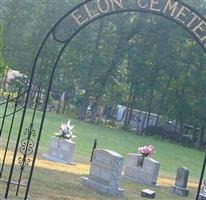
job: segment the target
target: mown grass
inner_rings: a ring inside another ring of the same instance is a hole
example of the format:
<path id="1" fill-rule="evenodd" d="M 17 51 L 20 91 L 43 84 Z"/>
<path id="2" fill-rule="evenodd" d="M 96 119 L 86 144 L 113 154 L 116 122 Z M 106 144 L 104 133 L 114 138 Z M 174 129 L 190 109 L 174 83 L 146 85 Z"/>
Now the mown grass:
<path id="1" fill-rule="evenodd" d="M 86 166 L 86 170 L 84 169 L 84 165 L 82 169 L 77 163 L 77 166 L 72 166 L 46 161 L 45 160 L 46 164 L 40 162 L 42 161 L 38 159 L 32 184 L 29 195 L 29 199 L 34 200 L 111 200 L 117 198 L 111 197 L 106 197 L 98 194 L 94 191 L 90 189 L 81 186 L 80 181 L 82 176 L 87 176 L 89 170 Z M 173 199 L 182 200 L 186 197 L 180 197 L 170 193 L 169 191 L 171 183 L 167 184 L 163 184 L 160 179 L 159 186 L 153 187 L 146 186 L 142 184 L 136 184 L 128 181 L 122 178 L 121 183 L 121 188 L 125 188 L 125 194 L 123 199 L 128 200 L 141 199 L 141 190 L 149 187 L 152 190 L 156 191 L 156 199 L 163 200 L 175 200 Z M 13 186 L 11 187 L 10 198 L 15 199 L 22 200 L 25 188 L 21 187 L 20 190 L 19 197 L 15 197 L 15 187 Z M 190 194 L 187 200 L 193 200 L 195 196 L 196 188 L 193 186 L 189 186 Z M 1 184 L 0 185 L 3 191 L 6 185 Z M 75 171 L 75 167 L 79 169 L 79 172 Z M 18 176 L 17 170 L 15 176 Z"/>
<path id="2" fill-rule="evenodd" d="M 89 164 L 90 157 L 94 139 L 98 139 L 98 148 L 109 149 L 116 151 L 126 157 L 128 152 L 137 152 L 137 148 L 142 145 L 151 144 L 155 147 L 154 159 L 158 160 L 161 164 L 160 169 L 160 176 L 169 177 L 175 180 L 176 169 L 181 166 L 187 167 L 190 171 L 190 181 L 196 181 L 199 179 L 204 153 L 196 150 L 185 147 L 172 143 L 151 137 L 140 136 L 131 132 L 127 132 L 121 129 L 110 128 L 103 125 L 97 125 L 72 119 L 70 123 L 75 125 L 73 132 L 77 137 L 75 140 L 76 144 L 75 155 L 75 160 L 76 162 Z M 49 199 L 53 200 L 75 199 L 79 200 L 88 199 L 114 199 L 112 198 L 104 197 L 95 193 L 91 193 L 89 189 L 83 188 L 80 184 L 80 175 L 74 175 L 67 172 L 58 172 L 53 169 L 46 169 L 37 167 L 35 171 L 31 191 L 31 199 Z M 41 141 L 39 151 L 39 158 L 41 154 L 47 152 L 50 141 L 50 137 L 56 132 L 58 132 L 61 122 L 68 120 L 69 116 L 62 115 L 58 115 L 54 113 L 47 113 L 47 115 L 42 133 Z M 140 190 L 145 187 L 144 185 L 131 183 L 125 180 L 122 180 L 122 187 L 126 189 L 126 194 L 124 199 L 140 199 Z M 183 199 L 183 198 L 175 196 L 169 193 L 169 187 L 165 186 L 163 187 L 152 188 L 158 192 L 158 199 L 166 200 L 175 199 Z M 15 146 L 16 136 L 18 134 L 19 124 L 21 117 L 21 113 L 18 113 L 13 129 L 9 148 L 12 150 Z M 7 118 L 4 126 L 2 147 L 5 143 L 10 126 L 11 118 Z M 23 130 L 29 125 L 31 118 L 32 111 L 28 111 L 23 128 Z M 41 112 L 37 112 L 35 123 L 35 128 L 38 129 L 41 117 Z M 194 199 L 196 188 L 191 188 L 191 193 L 189 199 Z"/>
<path id="3" fill-rule="evenodd" d="M 76 158 L 80 157 L 80 162 L 83 156 L 89 161 L 89 159 L 94 140 L 94 139 L 98 139 L 98 148 L 109 149 L 116 151 L 126 157 L 127 153 L 132 152 L 137 152 L 137 147 L 147 144 L 151 144 L 155 147 L 155 151 L 154 158 L 161 162 L 161 172 L 165 175 L 172 176 L 176 174 L 176 169 L 181 166 L 184 166 L 190 169 L 190 177 L 195 180 L 199 178 L 202 161 L 204 156 L 203 152 L 172 143 L 151 137 L 140 136 L 133 133 L 124 131 L 125 130 L 106 127 L 102 125 L 98 125 L 71 119 L 71 123 L 75 125 L 73 132 L 77 137 L 75 140 L 76 144 Z M 58 132 L 61 122 L 66 121 L 70 116 L 59 115 L 52 113 L 47 113 L 41 139 L 40 148 L 40 153 L 46 152 L 48 148 L 50 141 L 50 137 L 54 134 L 52 133 Z M 14 145 L 15 139 L 18 132 L 19 124 L 21 113 L 19 113 L 15 122 L 12 133 L 12 141 Z M 4 128 L 3 137 L 5 139 L 10 128 L 9 124 L 11 120 L 7 118 L 6 123 Z M 25 120 L 23 130 L 29 125 L 31 116 L 31 112 L 30 110 Z M 36 132 L 40 121 L 41 113 L 37 111 L 37 121 L 36 119 L 35 124 Z"/>

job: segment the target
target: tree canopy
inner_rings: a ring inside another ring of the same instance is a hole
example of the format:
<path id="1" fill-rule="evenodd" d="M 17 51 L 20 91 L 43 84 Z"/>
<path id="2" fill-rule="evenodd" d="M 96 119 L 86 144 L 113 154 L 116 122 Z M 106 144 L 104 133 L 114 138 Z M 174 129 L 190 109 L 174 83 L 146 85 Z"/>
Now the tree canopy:
<path id="1" fill-rule="evenodd" d="M 108 105 L 115 106 L 119 104 L 125 105 L 130 108 L 142 110 L 159 114 L 168 120 L 174 120 L 181 127 L 185 123 L 191 124 L 195 127 L 200 127 L 203 131 L 201 133 L 195 133 L 199 138 L 203 137 L 205 131 L 206 109 L 206 55 L 194 39 L 184 30 L 180 26 L 158 16 L 149 15 L 144 13 L 123 13 L 109 16 L 94 22 L 79 33 L 65 50 L 58 65 L 53 84 L 52 90 L 56 91 L 60 94 L 65 93 L 67 97 L 63 110 L 72 103 L 76 106 L 78 115 L 81 119 L 85 119 L 87 108 L 92 102 L 92 113 L 94 119 L 101 105 Z M 0 74 L 5 66 L 18 70 L 22 73 L 29 76 L 35 55 L 41 42 L 46 35 L 48 31 L 56 21 L 79 2 L 78 0 L 50 1 L 43 0 L 39 3 L 35 1 L 24 1 L 13 0 L 9 1 L 1 1 L 1 11 L 3 14 L 0 32 Z M 48 67 L 52 62 L 55 56 L 55 51 L 58 46 L 51 44 L 44 50 L 42 55 L 45 59 L 38 70 L 38 81 L 47 83 L 48 78 Z M 197 9 L 205 16 L 206 4 L 204 0 L 186 2 Z"/>

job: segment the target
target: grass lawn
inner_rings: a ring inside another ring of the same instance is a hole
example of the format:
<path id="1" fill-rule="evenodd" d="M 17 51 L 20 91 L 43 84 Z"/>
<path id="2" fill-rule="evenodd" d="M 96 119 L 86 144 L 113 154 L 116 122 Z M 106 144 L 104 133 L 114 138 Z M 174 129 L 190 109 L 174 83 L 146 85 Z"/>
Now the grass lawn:
<path id="1" fill-rule="evenodd" d="M 113 150 L 121 154 L 126 157 L 127 153 L 131 152 L 136 153 L 138 147 L 147 144 L 152 144 L 155 148 L 155 152 L 154 159 L 160 161 L 160 178 L 158 181 L 160 187 L 150 187 L 157 192 L 157 199 L 167 200 L 174 199 L 184 199 L 186 198 L 177 197 L 169 193 L 169 186 L 174 183 L 175 174 L 178 167 L 183 166 L 187 167 L 190 171 L 189 182 L 197 182 L 199 178 L 202 162 L 204 156 L 203 152 L 192 149 L 150 137 L 138 136 L 120 129 L 109 128 L 102 125 L 97 125 L 75 120 L 71 120 L 71 124 L 75 125 L 73 132 L 78 138 L 74 139 L 76 143 L 75 156 L 75 162 L 79 163 L 74 170 L 70 169 L 74 166 L 69 166 L 51 162 L 48 165 L 40 164 L 36 167 L 30 193 L 31 199 L 54 200 L 74 199 L 78 200 L 91 199 L 97 200 L 104 199 L 114 199 L 99 195 L 80 185 L 80 176 L 88 174 L 89 162 L 91 151 L 93 145 L 94 139 L 98 139 L 98 148 L 101 148 Z M 47 113 L 44 128 L 42 135 L 39 152 L 38 159 L 40 163 L 45 161 L 41 161 L 41 154 L 47 152 L 51 137 L 53 133 L 57 132 L 62 121 L 67 121 L 68 116 L 58 115 L 51 113 Z M 129 200 L 138 199 L 142 199 L 140 196 L 140 190 L 146 187 L 146 186 L 139 184 L 135 184 L 125 180 L 122 180 L 121 184 L 122 188 L 126 189 L 125 198 Z M 21 113 L 19 113 L 12 132 L 12 140 L 10 145 L 10 149 L 14 148 L 15 140 L 15 136 L 18 132 L 19 122 Z M 8 118 L 5 125 L 3 135 L 3 142 L 6 139 L 11 119 Z M 197 184 L 190 184 L 190 195 L 188 199 L 194 199 Z M 41 112 L 38 112 L 35 126 L 38 128 L 40 121 Z M 29 125 L 31 114 L 30 110 L 26 122 L 24 128 Z M 84 168 L 78 167 L 80 165 L 86 166 Z M 170 181 L 165 184 L 164 179 Z M 7 168 L 4 172 L 7 173 Z M 61 170 L 57 167 L 60 166 Z"/>

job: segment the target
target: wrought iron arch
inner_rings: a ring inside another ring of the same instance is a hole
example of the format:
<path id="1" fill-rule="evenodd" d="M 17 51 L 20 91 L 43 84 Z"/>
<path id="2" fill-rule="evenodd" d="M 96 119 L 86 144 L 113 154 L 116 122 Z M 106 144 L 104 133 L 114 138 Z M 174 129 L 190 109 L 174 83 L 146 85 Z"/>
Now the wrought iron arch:
<path id="1" fill-rule="evenodd" d="M 58 52 L 51 70 L 48 86 L 46 93 L 46 97 L 39 129 L 37 136 L 37 142 L 34 150 L 34 154 L 31 166 L 30 175 L 29 173 L 28 183 L 24 199 L 27 199 L 33 173 L 36 158 L 41 137 L 50 93 L 55 70 L 62 54 L 73 38 L 83 29 L 91 23 L 103 17 L 114 14 L 126 12 L 140 12 L 149 13 L 167 18 L 169 20 L 174 22 L 190 33 L 193 38 L 199 43 L 205 53 L 206 53 L 206 19 L 198 12 L 180 0 L 85 0 L 85 1 L 76 6 L 67 13 L 50 29 L 40 46 L 35 57 L 32 69 L 26 97 L 22 116 L 20 124 L 20 128 L 19 132 L 21 132 L 23 126 L 30 94 L 29 92 L 32 88 L 32 85 L 38 60 L 46 43 L 52 38 L 56 42 L 63 45 Z M 206 156 L 203 164 L 201 176 L 196 199 L 197 199 L 199 194 L 204 172 L 206 160 Z M 7 198 L 13 171 L 10 171 L 10 177 L 5 196 Z M 16 155 L 14 155 L 12 165 L 15 164 Z M 18 138 L 15 151 L 17 152 L 19 140 Z"/>
<path id="2" fill-rule="evenodd" d="M 83 7 L 85 8 L 85 5 L 91 4 L 99 1 L 97 0 L 86 0 L 78 5 L 72 9 L 61 18 L 51 29 L 43 41 L 40 47 L 36 56 L 32 70 L 32 73 L 30 81 L 29 87 L 31 87 L 33 79 L 35 68 L 38 58 L 45 43 L 51 34 L 55 40 L 59 42 L 64 44 L 57 57 L 53 67 L 49 82 L 49 85 L 47 90 L 46 101 L 41 122 L 39 131 L 38 140 L 37 140 L 39 145 L 39 143 L 44 122 L 49 95 L 51 88 L 53 77 L 57 66 L 61 56 L 65 49 L 69 44 L 72 39 L 83 29 L 88 25 L 93 22 L 103 17 L 114 14 L 118 13 L 129 12 L 143 12 L 161 16 L 170 20 L 181 26 L 184 29 L 191 34 L 193 38 L 197 41 L 202 48 L 205 53 L 206 53 L 206 41 L 204 44 L 194 33 L 190 28 L 188 28 L 179 21 L 173 17 L 167 15 L 160 12 L 148 9 L 135 8 L 129 7 L 125 9 L 123 7 L 121 10 L 121 0 L 112 0 L 109 2 L 116 2 L 118 8 L 118 2 L 120 6 L 120 9 L 114 10 L 110 12 L 105 13 L 101 13 L 101 15 L 95 17 L 88 20 L 88 22 L 78 27 L 77 28 L 68 38 L 61 40 L 58 36 L 58 30 L 59 26 L 65 20 L 74 12 Z M 201 22 L 206 26 L 206 20 L 201 14 L 180 0 L 176 0 L 172 1 L 168 0 L 161 1 L 163 2 L 169 2 L 174 3 L 171 5 L 175 5 L 175 2 L 181 11 L 182 8 L 186 8 L 199 17 L 200 21 Z M 32 169 L 29 178 L 29 183 L 28 185 L 30 186 L 32 176 L 35 162 L 35 160 L 38 150 L 38 145 L 35 150 L 34 157 L 32 164 Z M 204 172 L 203 171 L 205 167 L 205 164 L 203 164 L 202 172 L 198 189 L 197 196 L 199 194 Z M 28 197 L 29 186 L 26 192 L 25 199 Z M 206 35 L 206 27 L 205 26 L 204 34 L 204 38 Z M 132 0 L 127 0 L 128 3 L 135 2 Z M 65 26 L 63 26 L 63 31 L 66 31 L 64 30 Z M 108 2 L 110 1 L 106 1 L 104 2 Z M 205 154 L 205 158 L 206 160 L 206 156 Z M 129 6 L 131 5 L 130 3 Z M 26 100 L 28 99 L 27 97 Z"/>

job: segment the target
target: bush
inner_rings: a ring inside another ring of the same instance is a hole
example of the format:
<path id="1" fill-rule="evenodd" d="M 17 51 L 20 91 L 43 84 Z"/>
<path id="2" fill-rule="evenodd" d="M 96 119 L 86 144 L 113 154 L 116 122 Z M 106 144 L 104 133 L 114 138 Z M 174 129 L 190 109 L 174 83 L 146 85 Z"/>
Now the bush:
<path id="1" fill-rule="evenodd" d="M 191 139 L 187 137 L 182 136 L 180 132 L 175 131 L 167 130 L 163 127 L 150 127 L 146 129 L 144 130 L 146 131 L 144 131 L 146 135 L 153 135 L 158 136 L 164 139 L 168 139 L 169 141 L 180 142 L 184 145 L 189 146 L 193 146 L 193 142 L 192 139 Z"/>
<path id="2" fill-rule="evenodd" d="M 144 133 L 147 135 L 152 135 L 163 136 L 164 135 L 164 131 L 165 131 L 163 127 L 156 127 L 154 126 L 152 127 L 153 126 L 149 127 L 148 128 L 144 130 Z"/>

